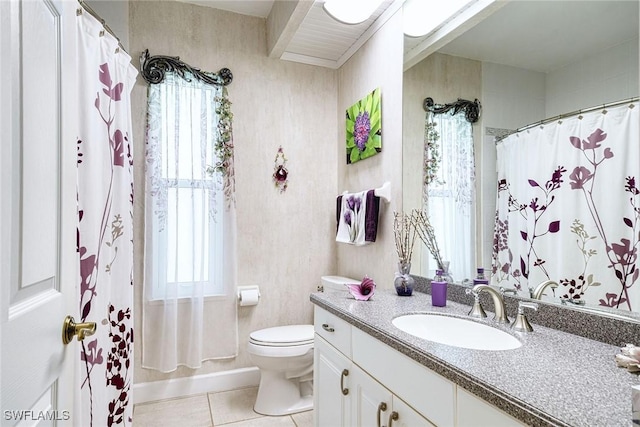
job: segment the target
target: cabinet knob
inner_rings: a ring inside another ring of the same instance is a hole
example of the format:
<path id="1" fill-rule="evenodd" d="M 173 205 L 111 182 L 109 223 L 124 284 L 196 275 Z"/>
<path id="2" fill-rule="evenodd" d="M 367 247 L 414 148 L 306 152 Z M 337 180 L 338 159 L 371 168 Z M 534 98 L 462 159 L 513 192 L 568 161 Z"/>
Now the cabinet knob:
<path id="1" fill-rule="evenodd" d="M 349 391 L 349 389 L 344 387 L 344 378 L 349 375 L 349 373 L 348 369 L 344 369 L 341 374 L 340 385 L 341 391 L 343 395 L 348 395 Z"/>
<path id="2" fill-rule="evenodd" d="M 382 426 L 381 425 L 381 413 L 387 410 L 387 405 L 385 402 L 381 402 L 378 407 L 377 416 L 377 427 L 384 427 Z"/>

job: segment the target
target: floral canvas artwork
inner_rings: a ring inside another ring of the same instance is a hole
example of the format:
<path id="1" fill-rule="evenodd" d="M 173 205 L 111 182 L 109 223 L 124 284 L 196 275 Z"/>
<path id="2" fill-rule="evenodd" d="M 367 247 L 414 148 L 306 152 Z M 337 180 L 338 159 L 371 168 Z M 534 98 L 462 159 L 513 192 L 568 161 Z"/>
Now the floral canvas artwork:
<path id="1" fill-rule="evenodd" d="M 378 88 L 354 104 L 346 110 L 346 153 L 347 165 L 373 156 L 380 152 L 382 148 L 381 133 L 381 90 Z"/>

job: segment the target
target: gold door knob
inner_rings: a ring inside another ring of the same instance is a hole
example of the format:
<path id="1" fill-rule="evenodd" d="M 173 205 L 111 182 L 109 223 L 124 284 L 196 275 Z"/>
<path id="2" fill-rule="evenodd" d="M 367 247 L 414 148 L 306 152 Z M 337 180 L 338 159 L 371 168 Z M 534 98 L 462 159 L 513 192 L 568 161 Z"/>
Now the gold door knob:
<path id="1" fill-rule="evenodd" d="M 62 336 L 62 340 L 65 345 L 70 343 L 75 335 L 78 341 L 82 341 L 86 337 L 94 334 L 96 330 L 96 323 L 94 322 L 75 323 L 73 316 L 67 315 L 63 323 Z"/>

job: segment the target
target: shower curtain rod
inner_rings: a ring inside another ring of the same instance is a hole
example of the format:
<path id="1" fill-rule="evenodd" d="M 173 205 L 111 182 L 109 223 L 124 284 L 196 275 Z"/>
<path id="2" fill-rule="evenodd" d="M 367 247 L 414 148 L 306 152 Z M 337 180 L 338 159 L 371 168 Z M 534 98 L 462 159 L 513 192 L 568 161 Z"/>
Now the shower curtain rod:
<path id="1" fill-rule="evenodd" d="M 625 104 L 630 103 L 637 102 L 640 98 L 640 97 L 633 97 L 626 99 L 622 100 L 603 104 L 591 107 L 574 111 L 538 121 L 520 128 L 516 129 L 513 133 L 517 133 L 531 128 L 549 123 L 558 120 L 565 118 L 574 116 L 589 112 Z"/>
<path id="2" fill-rule="evenodd" d="M 125 49 L 120 40 L 113 31 L 106 23 L 104 19 L 102 19 L 98 13 L 94 10 L 83 0 L 78 0 L 79 4 L 82 8 L 77 10 L 77 15 L 82 14 L 82 9 L 91 15 L 101 23 L 104 29 L 116 39 L 118 43 L 119 48 L 123 50 L 124 52 L 128 54 L 127 50 Z"/>

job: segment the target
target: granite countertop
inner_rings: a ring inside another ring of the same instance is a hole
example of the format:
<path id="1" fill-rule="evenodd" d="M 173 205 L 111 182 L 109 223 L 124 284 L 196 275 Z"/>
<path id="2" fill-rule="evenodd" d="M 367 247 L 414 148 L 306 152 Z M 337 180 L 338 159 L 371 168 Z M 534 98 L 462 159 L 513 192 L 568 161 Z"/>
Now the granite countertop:
<path id="1" fill-rule="evenodd" d="M 392 290 L 378 290 L 370 301 L 356 301 L 346 292 L 312 293 L 311 301 L 425 366 L 496 406 L 528 425 L 537 426 L 557 425 L 562 426 L 631 426 L 631 387 L 640 383 L 638 376 L 616 366 L 615 355 L 620 352 L 619 347 L 531 323 L 535 331 L 528 333 L 517 333 L 492 321 L 493 313 L 487 312 L 487 319 L 477 321 L 495 326 L 517 336 L 524 344 L 518 349 L 499 351 L 474 350 L 449 346 L 421 339 L 404 332 L 392 325 L 392 319 L 402 314 L 432 312 L 471 318 L 467 316 L 470 306 L 450 301 L 443 307 L 432 307 L 430 295 L 416 292 L 410 297 L 400 297 Z"/>

